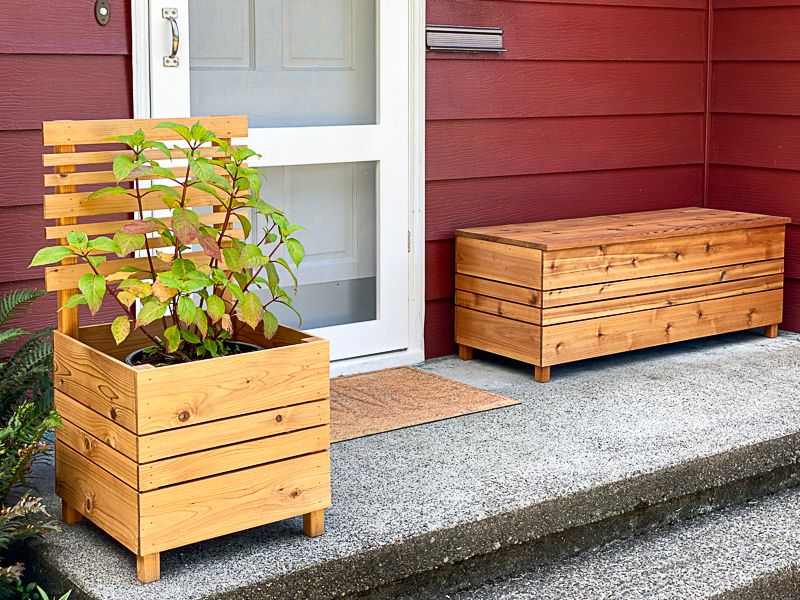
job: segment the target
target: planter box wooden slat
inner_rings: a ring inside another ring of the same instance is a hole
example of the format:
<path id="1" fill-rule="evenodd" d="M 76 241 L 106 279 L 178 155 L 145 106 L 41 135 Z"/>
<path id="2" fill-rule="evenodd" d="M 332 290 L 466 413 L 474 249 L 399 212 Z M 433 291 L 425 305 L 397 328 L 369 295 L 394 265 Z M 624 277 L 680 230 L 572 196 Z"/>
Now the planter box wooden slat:
<path id="1" fill-rule="evenodd" d="M 764 326 L 771 337 L 782 318 L 784 231 L 787 218 L 695 208 L 456 231 L 456 340 L 461 358 L 470 359 L 473 347 L 535 364 L 538 381 L 549 381 L 549 366 L 562 363 L 719 333 Z"/>

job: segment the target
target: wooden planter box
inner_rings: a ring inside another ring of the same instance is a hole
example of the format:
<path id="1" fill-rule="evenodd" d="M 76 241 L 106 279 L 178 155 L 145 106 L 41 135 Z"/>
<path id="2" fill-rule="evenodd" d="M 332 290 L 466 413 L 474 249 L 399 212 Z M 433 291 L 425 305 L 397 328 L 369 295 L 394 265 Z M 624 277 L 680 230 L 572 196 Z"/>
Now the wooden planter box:
<path id="1" fill-rule="evenodd" d="M 144 582 L 159 578 L 159 552 L 228 533 L 304 514 L 304 532 L 311 537 L 323 533 L 324 511 L 331 503 L 329 444 L 329 342 L 283 326 L 271 341 L 247 328 L 237 339 L 264 346 L 263 351 L 159 368 L 127 366 L 123 359 L 132 351 L 151 344 L 140 332 L 134 332 L 120 347 L 115 344 L 108 325 L 79 328 L 79 341 L 56 331 L 54 335 L 54 373 L 57 409 L 63 420 L 63 429 L 57 429 L 56 456 L 56 492 L 63 500 L 65 521 L 74 522 L 85 516 L 137 555 L 137 575 Z"/>
<path id="2" fill-rule="evenodd" d="M 456 340 L 462 360 L 471 358 L 474 347 L 536 365 L 536 381 L 548 381 L 552 365 L 688 339 L 763 326 L 768 337 L 774 337 L 782 318 L 784 231 L 788 218 L 697 208 L 690 208 L 456 231 Z"/>

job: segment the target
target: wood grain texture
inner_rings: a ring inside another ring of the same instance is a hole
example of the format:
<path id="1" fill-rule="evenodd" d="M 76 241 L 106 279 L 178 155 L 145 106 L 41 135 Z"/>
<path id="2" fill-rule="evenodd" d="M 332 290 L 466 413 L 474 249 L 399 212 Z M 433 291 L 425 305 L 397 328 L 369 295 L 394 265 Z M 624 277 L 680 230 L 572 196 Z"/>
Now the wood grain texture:
<path id="1" fill-rule="evenodd" d="M 456 318 L 455 337 L 457 343 L 487 351 L 531 364 L 541 364 L 541 342 L 542 330 L 540 326 L 513 320 L 456 306 L 455 311 Z"/>
<path id="2" fill-rule="evenodd" d="M 326 451 L 144 493 L 140 499 L 141 535 L 140 553 L 146 554 L 157 552 L 329 507 L 331 502 L 330 471 L 330 454 Z"/>
<path id="3" fill-rule="evenodd" d="M 99 26 L 94 17 L 94 0 L 49 0 L 47 6 L 38 11 L 35 20 L 31 18 L 29 4 L 20 0 L 4 0 L 2 18 L 0 22 L 0 54 L 107 55 L 131 55 L 130 0 L 119 0 L 111 3 L 111 18 L 106 26 Z"/>
<path id="4" fill-rule="evenodd" d="M 56 441 L 56 494 L 130 550 L 137 553 L 139 548 L 138 499 L 137 492 L 59 441 Z"/>
<path id="5" fill-rule="evenodd" d="M 712 141 L 710 151 L 710 162 L 720 164 L 800 170 L 800 118 L 788 116 L 714 114 L 712 118 Z"/>
<path id="6" fill-rule="evenodd" d="M 56 389 L 55 394 L 55 408 L 63 419 L 80 424 L 80 428 L 114 450 L 135 462 L 139 461 L 139 447 L 140 439 L 135 434 L 74 399 Z M 76 448 L 75 444 L 68 444 Z"/>
<path id="7" fill-rule="evenodd" d="M 467 275 L 538 289 L 542 289 L 542 254 L 539 250 L 478 239 L 459 237 L 456 240 L 456 258 L 457 272 Z"/>
<path id="8" fill-rule="evenodd" d="M 542 293 L 538 290 L 469 276 L 457 273 L 456 276 L 456 289 L 495 298 L 501 298 L 516 303 L 538 308 L 542 308 Z M 545 295 L 549 296 L 554 292 L 551 292 Z"/>
<path id="9" fill-rule="evenodd" d="M 800 98 L 800 65 L 796 62 L 768 62 L 758 61 L 730 62 L 718 61 L 713 65 L 712 98 L 712 108 L 713 112 L 788 115 L 800 115 L 797 99 Z"/>
<path id="10" fill-rule="evenodd" d="M 637 114 L 698 113 L 704 110 L 703 86 L 704 72 L 702 63 L 545 61 L 501 61 L 429 60 L 426 71 L 426 116 L 427 120 L 544 117 Z"/>
<path id="11" fill-rule="evenodd" d="M 529 119 L 508 119 L 429 121 L 426 130 L 426 180 L 450 179 L 644 167 L 699 163 L 703 162 L 702 114 L 691 115 L 663 115 Z"/>
<path id="12" fill-rule="evenodd" d="M 718 10 L 714 14 L 713 60 L 718 61 L 731 60 L 754 61 L 791 61 L 800 59 L 800 40 L 796 34 L 800 23 L 800 6 L 778 6 L 773 7 L 739 8 L 735 10 Z"/>
<path id="13" fill-rule="evenodd" d="M 492 0 L 477 2 L 466 0 L 427 0 L 426 23 L 501 27 L 504 31 L 504 41 L 508 51 L 501 56 L 481 57 L 476 60 L 507 60 L 523 59 L 546 60 L 612 60 L 703 61 L 705 53 L 705 14 L 703 10 L 691 10 L 526 2 L 507 2 Z M 428 53 L 429 60 L 453 59 L 444 53 Z M 475 55 L 459 55 L 468 60 L 475 60 Z"/>
<path id="14" fill-rule="evenodd" d="M 547 252 L 544 257 L 544 290 L 554 289 L 659 275 L 759 261 L 779 259 L 784 255 L 783 225 L 653 240 L 647 240 Z"/>
<path id="15" fill-rule="evenodd" d="M 163 367 L 136 373 L 136 389 L 138 397 L 137 433 L 141 435 L 155 432 L 324 398 L 329 395 L 329 348 L 327 340 L 196 362 Z"/>
<path id="16" fill-rule="evenodd" d="M 56 439 L 81 455 L 95 465 L 102 468 L 135 490 L 139 490 L 139 468 L 135 461 L 116 450 L 106 443 L 65 418 L 62 418 L 63 426 L 56 429 Z"/>
<path id="17" fill-rule="evenodd" d="M 135 371 L 123 363 L 96 351 L 82 343 L 59 332 L 54 332 L 54 383 L 57 390 L 69 396 L 121 426 L 136 433 L 136 392 Z"/>
<path id="18" fill-rule="evenodd" d="M 737 230 L 769 227 L 786 224 L 790 219 L 784 217 L 692 207 L 649 212 L 641 212 L 564 220 L 456 230 L 458 237 L 496 242 L 546 251 L 569 250 L 583 247 L 672 238 Z"/>
<path id="19" fill-rule="evenodd" d="M 143 583 L 149 583 L 160 579 L 160 553 L 153 553 L 143 556 L 137 555 L 136 559 L 137 569 L 137 579 Z"/>
<path id="20" fill-rule="evenodd" d="M 785 216 L 791 218 L 793 223 L 800 223 L 800 205 L 795 197 L 800 186 L 800 171 L 741 167 L 725 165 L 711 165 L 709 179 L 709 207 L 726 210 L 736 209 L 744 211 Z"/>
<path id="21" fill-rule="evenodd" d="M 456 306 L 493 315 L 542 326 L 542 309 L 512 302 L 502 299 L 477 294 L 460 290 L 456 290 L 455 302 Z"/>
<path id="22" fill-rule="evenodd" d="M 324 509 L 320 509 L 303 515 L 303 533 L 309 537 L 317 537 L 324 534 Z"/>
<path id="23" fill-rule="evenodd" d="M 127 118 L 132 116 L 131 62 L 128 56 L 83 55 L 8 55 L 0 55 L 0 130 L 24 130 L 39 129 L 44 121 L 59 119 L 87 119 L 101 117 Z"/>
<path id="24" fill-rule="evenodd" d="M 678 341 L 768 325 L 782 321 L 782 289 L 759 293 L 698 303 L 582 321 L 543 328 L 542 337 L 542 361 L 544 365 L 552 365 Z"/>
<path id="25" fill-rule="evenodd" d="M 454 229 L 604 215 L 640 211 L 697 206 L 702 203 L 702 165 L 697 165 L 500 177 L 475 178 L 445 181 L 429 181 L 426 185 L 426 240 L 453 238 Z"/>

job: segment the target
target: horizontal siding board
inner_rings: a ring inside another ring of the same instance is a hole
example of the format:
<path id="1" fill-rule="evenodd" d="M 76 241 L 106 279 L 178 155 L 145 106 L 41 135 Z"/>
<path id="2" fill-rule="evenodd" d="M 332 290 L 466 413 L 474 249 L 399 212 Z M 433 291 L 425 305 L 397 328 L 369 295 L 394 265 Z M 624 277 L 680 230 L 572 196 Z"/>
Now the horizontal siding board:
<path id="1" fill-rule="evenodd" d="M 787 116 L 729 114 L 713 114 L 711 124 L 712 131 L 711 135 L 710 162 L 718 164 L 800 170 L 800 118 Z"/>
<path id="2" fill-rule="evenodd" d="M 780 326 L 781 329 L 796 332 L 800 332 L 800 279 L 791 278 L 787 278 L 784 283 L 784 319 Z"/>
<path id="3" fill-rule="evenodd" d="M 110 19 L 106 26 L 99 26 L 94 15 L 95 0 L 48 0 L 45 6 L 20 0 L 3 0 L 2 13 L 0 20 L 0 54 L 30 53 L 43 54 L 66 54 L 131 55 L 131 25 L 130 21 L 131 5 L 130 0 L 116 0 L 111 3 Z"/>
<path id="4" fill-rule="evenodd" d="M 69 119 L 132 118 L 132 86 L 131 60 L 128 56 L 24 55 L 0 55 L 0 130 L 28 130 L 40 128 L 42 121 Z"/>
<path id="5" fill-rule="evenodd" d="M 0 131 L 0 207 L 37 204 L 42 205 L 45 190 L 42 186 L 42 177 L 46 170 L 42 165 L 41 158 L 43 151 L 41 143 L 41 129 L 34 130 Z M 41 219 L 42 210 L 38 212 Z"/>
<path id="6" fill-rule="evenodd" d="M 702 205 L 702 165 L 682 166 L 503 177 L 426 182 L 426 240 L 452 238 L 454 229 L 602 215 Z"/>
<path id="7" fill-rule="evenodd" d="M 426 283 L 425 296 L 426 300 L 433 300 L 455 296 L 455 241 L 451 239 L 425 241 L 425 279 Z"/>
<path id="8" fill-rule="evenodd" d="M 800 204 L 798 200 L 798 190 L 800 190 L 800 172 L 795 171 L 767 169 L 720 165 L 711 165 L 709 177 L 709 207 L 714 208 L 790 217 L 795 224 L 800 224 Z"/>
<path id="9" fill-rule="evenodd" d="M 786 277 L 800 279 L 800 225 L 787 225 L 786 230 L 785 248 L 784 271 Z"/>
<path id="10" fill-rule="evenodd" d="M 491 26 L 503 28 L 506 53 L 478 58 L 469 54 L 428 53 L 429 59 L 449 58 L 477 60 L 508 60 L 523 59 L 546 60 L 571 60 L 702 61 L 705 57 L 705 11 L 659 8 L 523 2 L 456 0 L 427 0 L 427 23 L 453 25 Z"/>
<path id="11" fill-rule="evenodd" d="M 712 95 L 711 107 L 713 112 L 787 115 L 800 115 L 800 62 L 773 62 L 721 61 L 715 63 L 713 68 Z"/>
<path id="12" fill-rule="evenodd" d="M 427 301 L 425 305 L 425 324 L 424 328 L 425 350 L 426 359 L 455 354 L 456 350 L 455 340 L 455 307 L 453 298 Z"/>
<path id="13" fill-rule="evenodd" d="M 788 61 L 800 59 L 800 38 L 797 34 L 800 29 L 800 6 L 744 8 L 714 11 L 713 59 L 719 61 L 731 60 L 754 61 Z"/>
<path id="14" fill-rule="evenodd" d="M 426 179 L 431 180 L 501 176 L 703 163 L 703 116 L 691 114 L 612 117 L 583 117 L 540 119 L 504 119 L 437 121 L 428 122 L 426 132 Z"/>
<path id="15" fill-rule="evenodd" d="M 427 62 L 426 119 L 474 119 L 598 115 L 679 113 L 703 112 L 704 108 L 704 65 L 700 63 L 544 61 L 503 61 L 436 60 Z"/>
<path id="16" fill-rule="evenodd" d="M 713 9 L 743 8 L 766 7 L 781 6 L 795 6 L 800 5 L 800 0 L 713 0 Z"/>

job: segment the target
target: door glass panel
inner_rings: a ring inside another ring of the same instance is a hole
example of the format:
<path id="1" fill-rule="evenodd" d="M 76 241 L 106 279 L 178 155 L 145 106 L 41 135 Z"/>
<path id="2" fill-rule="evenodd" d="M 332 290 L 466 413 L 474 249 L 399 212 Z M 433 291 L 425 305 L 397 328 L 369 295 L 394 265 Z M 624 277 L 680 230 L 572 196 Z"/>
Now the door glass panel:
<path id="1" fill-rule="evenodd" d="M 377 89 L 376 46 L 376 0 L 189 0 L 190 41 L 191 109 L 193 116 L 218 115 L 248 115 L 250 128 L 376 124 Z"/>
<path id="2" fill-rule="evenodd" d="M 308 231 L 298 231 L 293 235 L 304 245 L 306 256 L 296 272 L 300 284 L 295 295 L 288 277 L 282 276 L 282 286 L 293 298 L 293 305 L 303 317 L 303 328 L 308 329 L 373 320 L 377 318 L 376 266 L 377 196 L 375 162 L 361 162 L 261 168 L 266 179 L 260 195 L 268 203 L 282 210 L 290 222 L 304 226 Z M 282 324 L 297 326 L 297 317 L 288 309 L 278 306 L 274 312 Z M 262 231 L 265 224 L 260 214 L 254 214 L 254 231 Z M 283 257 L 291 262 L 285 252 Z"/>

